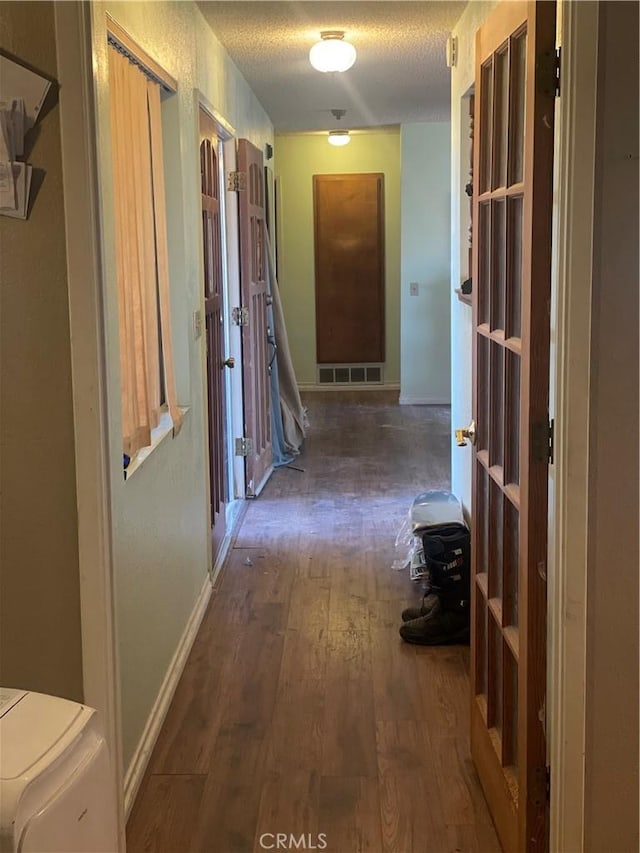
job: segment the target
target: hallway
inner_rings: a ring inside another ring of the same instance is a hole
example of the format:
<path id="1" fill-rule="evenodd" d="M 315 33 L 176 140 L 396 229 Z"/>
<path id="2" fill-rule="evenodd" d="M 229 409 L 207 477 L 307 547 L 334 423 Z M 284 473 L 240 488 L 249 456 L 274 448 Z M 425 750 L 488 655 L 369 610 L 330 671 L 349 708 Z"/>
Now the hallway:
<path id="1" fill-rule="evenodd" d="M 325 849 L 331 853 L 476 851 L 486 853 L 500 850 L 468 752 L 468 647 L 423 648 L 403 645 L 397 634 L 401 609 L 416 596 L 406 572 L 390 571 L 397 528 L 414 496 L 427 488 L 449 488 L 450 423 L 448 407 L 399 407 L 394 391 L 307 393 L 310 427 L 304 453 L 293 464 L 305 470 L 277 469 L 258 501 L 250 503 L 187 663 L 128 824 L 128 851 L 233 853 L 276 848 L 276 833 L 291 835 L 301 849 Z"/>

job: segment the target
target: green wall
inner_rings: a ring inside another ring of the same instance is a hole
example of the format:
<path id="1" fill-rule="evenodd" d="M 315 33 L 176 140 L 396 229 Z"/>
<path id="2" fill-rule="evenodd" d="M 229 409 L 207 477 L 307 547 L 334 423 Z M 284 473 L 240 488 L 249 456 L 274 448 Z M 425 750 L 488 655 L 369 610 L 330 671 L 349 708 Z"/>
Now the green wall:
<path id="1" fill-rule="evenodd" d="M 467 251 L 468 201 L 463 188 L 468 178 L 468 103 L 462 101 L 474 83 L 475 67 L 475 42 L 476 32 L 496 5 L 496 0 L 478 0 L 467 5 L 453 32 L 458 41 L 458 61 L 451 71 L 451 289 L 451 422 L 456 426 L 469 423 L 472 416 L 472 350 L 473 332 L 471 307 L 459 301 L 454 291 L 466 277 L 467 271 L 463 260 Z M 451 437 L 452 490 L 470 513 L 471 507 L 471 488 L 472 466 L 471 448 L 457 448 L 453 431 Z"/>
<path id="2" fill-rule="evenodd" d="M 124 758 L 125 768 L 129 767 L 164 679 L 205 582 L 210 558 L 210 536 L 207 507 L 206 419 L 203 374 L 203 338 L 194 339 L 191 319 L 195 310 L 202 309 L 198 129 L 197 103 L 200 92 L 221 116 L 234 127 L 238 137 L 247 137 L 260 148 L 273 140 L 273 129 L 267 114 L 206 23 L 195 3 L 93 2 L 91 9 L 98 129 L 97 145 L 101 187 L 105 287 L 104 318 L 107 349 L 113 546 Z M 167 185 L 169 253 L 173 341 L 179 403 L 190 407 L 179 435 L 160 444 L 133 477 L 124 482 L 122 474 L 117 295 L 116 285 L 106 20 L 109 12 L 142 48 L 148 51 L 178 82 L 178 91 L 164 101 L 165 180 Z"/>
<path id="3" fill-rule="evenodd" d="M 316 384 L 316 359 L 312 175 L 323 174 L 382 172 L 385 176 L 386 332 L 386 360 L 384 374 L 385 384 L 398 384 L 400 376 L 400 128 L 391 130 L 354 133 L 350 145 L 338 149 L 329 145 L 325 134 L 293 135 L 275 135 L 275 173 L 279 185 L 279 214 L 278 275 L 293 360 L 298 382 L 302 385 Z"/>
<path id="4" fill-rule="evenodd" d="M 402 154 L 401 318 L 401 385 L 400 404 L 448 404 L 450 400 L 450 128 L 449 122 L 402 124 L 401 134 Z M 417 293 L 411 294 L 411 282 L 417 283 Z"/>

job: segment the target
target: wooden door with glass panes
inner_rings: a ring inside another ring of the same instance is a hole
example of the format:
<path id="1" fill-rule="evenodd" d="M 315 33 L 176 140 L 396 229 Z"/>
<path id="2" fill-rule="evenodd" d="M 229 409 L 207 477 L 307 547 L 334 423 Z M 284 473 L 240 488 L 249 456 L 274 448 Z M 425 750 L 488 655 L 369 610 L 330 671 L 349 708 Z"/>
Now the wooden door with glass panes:
<path id="1" fill-rule="evenodd" d="M 268 350 L 271 333 L 268 316 L 269 295 L 266 277 L 265 218 L 265 189 L 262 152 L 246 139 L 239 139 L 238 144 L 238 171 L 243 176 L 244 186 L 239 192 L 239 215 L 241 270 L 240 280 L 242 304 L 247 308 L 247 323 L 242 326 L 243 376 L 245 435 L 249 442 L 245 458 L 246 498 L 257 497 L 273 471 L 273 454 L 271 428 L 271 396 L 269 354 Z"/>
<path id="2" fill-rule="evenodd" d="M 473 451 L 472 680 L 471 750 L 503 848 L 507 851 L 544 851 L 547 843 L 545 702 L 546 692 L 546 589 L 548 444 L 549 322 L 553 140 L 554 112 L 555 2 L 501 2 L 477 33 L 474 137 L 473 250 L 474 443 Z"/>

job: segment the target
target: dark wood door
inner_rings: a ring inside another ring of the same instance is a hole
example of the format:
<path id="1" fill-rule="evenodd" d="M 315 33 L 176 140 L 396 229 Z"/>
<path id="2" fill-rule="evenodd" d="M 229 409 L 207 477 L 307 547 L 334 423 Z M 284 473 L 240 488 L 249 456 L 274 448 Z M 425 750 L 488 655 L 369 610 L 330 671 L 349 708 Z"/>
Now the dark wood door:
<path id="1" fill-rule="evenodd" d="M 256 497 L 273 470 L 270 401 L 270 378 L 269 374 L 265 230 L 265 196 L 262 152 L 245 139 L 240 139 L 238 145 L 238 170 L 244 177 L 244 187 L 239 193 L 240 245 L 241 253 L 241 295 L 243 304 L 248 310 L 248 322 L 242 329 L 243 373 L 245 436 L 250 442 L 250 448 L 245 459 L 246 496 Z"/>
<path id="2" fill-rule="evenodd" d="M 316 325 L 317 362 L 321 364 L 336 363 L 340 364 L 369 362 L 380 363 L 385 360 L 384 211 L 384 174 L 343 174 L 339 175 L 315 175 L 313 179 L 314 195 Z"/>
<path id="3" fill-rule="evenodd" d="M 226 431 L 223 295 L 223 242 L 220 197 L 220 177 L 219 144 L 215 124 L 201 108 L 200 113 L 200 146 L 201 194 L 204 271 L 205 336 L 206 340 L 209 470 L 212 538 L 214 560 L 224 539 L 226 528 L 227 476 L 226 451 L 227 442 Z"/>
<path id="4" fill-rule="evenodd" d="M 477 430 L 473 456 L 473 540 L 471 745 L 473 757 L 505 851 L 543 851 L 547 848 L 545 707 L 546 703 L 546 599 L 550 260 L 554 107 L 555 3 L 501 2 L 478 32 L 476 45 L 473 242 L 474 414 Z"/>

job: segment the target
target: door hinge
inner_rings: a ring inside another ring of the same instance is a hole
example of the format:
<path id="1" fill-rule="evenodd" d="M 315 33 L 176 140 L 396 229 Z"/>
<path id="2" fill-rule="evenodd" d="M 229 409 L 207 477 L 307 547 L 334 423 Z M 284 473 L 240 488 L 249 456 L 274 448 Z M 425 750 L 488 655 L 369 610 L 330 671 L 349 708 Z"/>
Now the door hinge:
<path id="1" fill-rule="evenodd" d="M 547 51 L 540 54 L 536 63 L 537 85 L 537 89 L 540 94 L 549 95 L 556 97 L 560 95 L 561 53 L 560 47 L 552 51 Z"/>
<path id="2" fill-rule="evenodd" d="M 247 307 L 243 306 L 239 306 L 232 309 L 232 324 L 239 326 L 247 326 L 249 323 L 249 312 Z"/>
<path id="3" fill-rule="evenodd" d="M 246 171 L 230 171 L 227 176 L 227 190 L 237 192 L 246 190 Z"/>
<path id="4" fill-rule="evenodd" d="M 555 87 L 554 91 L 555 97 L 559 97 L 561 93 L 561 56 L 562 48 L 560 45 L 555 52 L 556 56 L 555 71 Z"/>
<path id="5" fill-rule="evenodd" d="M 241 437 L 235 440 L 235 456 L 247 457 L 253 454 L 253 441 L 251 438 Z"/>
<path id="6" fill-rule="evenodd" d="M 533 423 L 531 429 L 531 457 L 533 462 L 542 463 L 553 464 L 554 458 L 554 420 Z"/>

